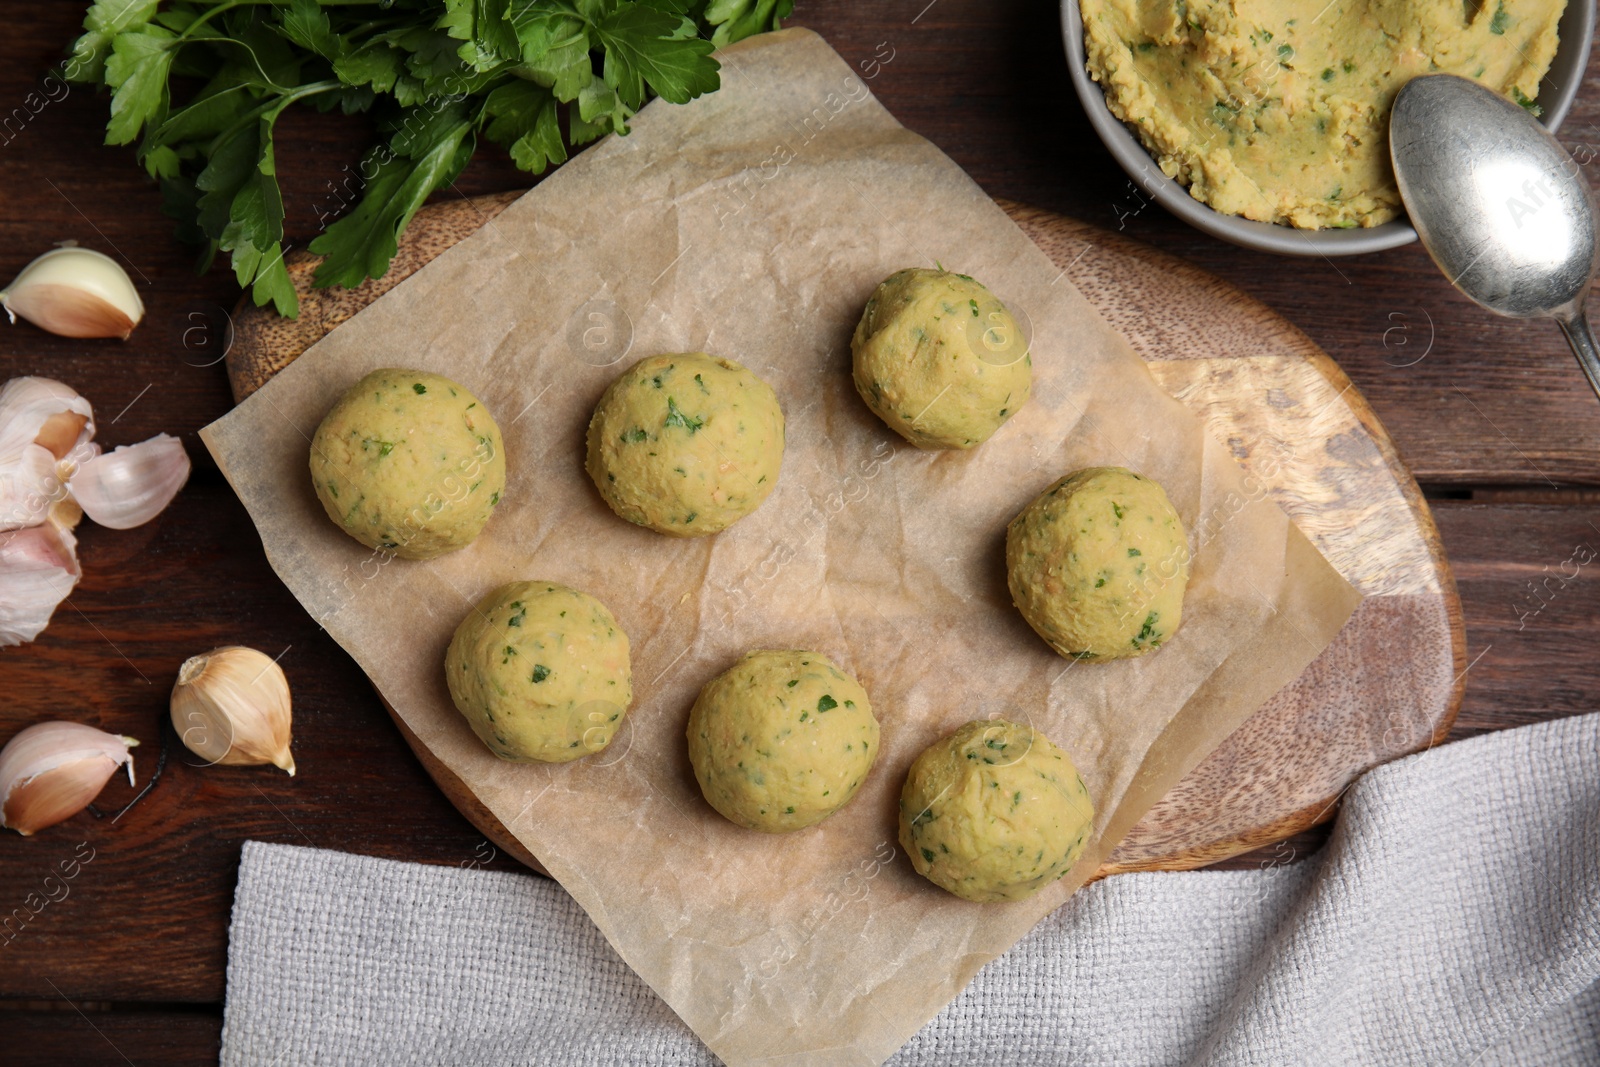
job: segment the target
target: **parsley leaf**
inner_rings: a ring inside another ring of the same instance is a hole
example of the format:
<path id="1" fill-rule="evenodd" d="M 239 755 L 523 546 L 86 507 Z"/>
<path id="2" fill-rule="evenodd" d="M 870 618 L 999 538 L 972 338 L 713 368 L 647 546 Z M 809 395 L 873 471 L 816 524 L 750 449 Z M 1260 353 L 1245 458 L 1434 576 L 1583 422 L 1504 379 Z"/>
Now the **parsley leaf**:
<path id="1" fill-rule="evenodd" d="M 283 250 L 280 243 L 275 241 L 263 247 L 259 247 L 243 234 L 241 225 L 233 222 L 225 231 L 218 244 L 220 249 L 231 253 L 231 259 L 240 287 L 248 287 L 257 305 L 272 302 L 279 313 L 291 317 L 297 312 L 298 298 L 283 262 Z"/>
<path id="2" fill-rule="evenodd" d="M 559 100 L 566 102 L 576 99 L 581 90 L 594 77 L 590 55 L 592 44 L 589 23 L 574 11 L 566 10 L 559 4 L 528 4 L 521 12 L 511 15 L 529 77 L 537 83 L 553 90 Z"/>
<path id="3" fill-rule="evenodd" d="M 668 396 L 668 413 L 664 422 L 664 426 L 684 428 L 691 435 L 698 431 L 704 424 L 704 418 L 686 416 L 677 406 L 674 399 Z"/>
<path id="4" fill-rule="evenodd" d="M 706 21 L 717 27 L 711 39 L 715 46 L 720 47 L 755 34 L 778 28 L 779 20 L 793 14 L 793 0 L 712 0 L 705 12 Z"/>
<path id="5" fill-rule="evenodd" d="M 73 81 L 94 82 L 103 80 L 105 63 L 117 35 L 139 30 L 155 16 L 159 0 L 102 0 L 88 8 L 83 25 L 86 32 L 76 41 L 67 66 L 68 77 Z"/>
<path id="6" fill-rule="evenodd" d="M 719 87 L 719 64 L 708 58 L 715 45 L 693 35 L 693 25 L 682 18 L 641 4 L 619 8 L 595 27 L 596 37 L 607 51 L 604 69 L 604 79 L 630 107 L 637 108 L 643 104 L 646 84 L 664 99 L 680 104 Z"/>
<path id="7" fill-rule="evenodd" d="M 333 58 L 340 53 L 340 40 L 333 34 L 330 20 L 326 12 L 316 0 L 291 0 L 288 9 L 284 14 L 278 29 L 290 41 L 325 58 Z"/>
<path id="8" fill-rule="evenodd" d="M 314 275 L 318 285 L 336 284 L 353 288 L 369 277 L 382 278 L 398 249 L 397 237 L 432 191 L 453 181 L 470 158 L 474 144 L 471 119 L 464 105 L 455 104 L 431 113 L 417 108 L 407 115 L 412 122 L 400 122 L 389 146 L 383 146 L 367 157 L 376 170 L 355 210 L 331 226 L 310 245 L 311 251 L 326 257 Z"/>
<path id="9" fill-rule="evenodd" d="M 385 40 L 378 39 L 343 53 L 333 60 L 332 69 L 337 78 L 347 85 L 370 87 L 374 92 L 389 93 L 402 73 L 402 53 Z"/>
<path id="10" fill-rule="evenodd" d="M 484 102 L 484 113 L 491 118 L 483 130 L 486 137 L 507 149 L 517 167 L 533 173 L 542 173 L 549 165 L 562 163 L 567 158 L 558 123 L 558 102 L 550 90 L 532 82 L 515 79 L 490 91 Z"/>
<path id="11" fill-rule="evenodd" d="M 176 53 L 172 47 L 177 35 L 159 26 L 147 25 L 136 31 L 119 34 L 113 39 L 111 55 L 105 59 L 105 78 L 113 93 L 105 143 L 113 145 L 127 144 L 137 136 L 146 123 L 164 119 L 167 106 L 167 79 Z"/>
<path id="12" fill-rule="evenodd" d="M 580 123 L 585 130 L 594 130 L 592 136 L 587 136 L 585 140 L 593 140 L 607 132 L 628 133 L 627 120 L 634 112 L 610 86 L 600 79 L 592 79 L 578 94 L 579 111 L 574 121 L 573 143 L 579 143 L 577 130 Z"/>
<path id="13" fill-rule="evenodd" d="M 521 46 L 517 32 L 510 19 L 508 3 L 504 0 L 444 0 L 445 13 L 438 25 L 451 37 L 464 42 L 457 50 L 457 54 L 464 63 L 478 71 L 490 70 L 503 63 L 517 61 L 521 56 Z"/>
<path id="14" fill-rule="evenodd" d="M 236 124 L 232 131 L 217 138 L 219 146 L 195 183 L 199 193 L 196 215 L 202 232 L 212 237 L 216 249 L 229 252 L 239 285 L 249 289 L 257 303 L 272 302 L 280 314 L 291 316 L 297 312 L 298 300 L 282 259 L 284 209 L 275 171 L 271 132 L 276 110 L 253 120 Z"/>

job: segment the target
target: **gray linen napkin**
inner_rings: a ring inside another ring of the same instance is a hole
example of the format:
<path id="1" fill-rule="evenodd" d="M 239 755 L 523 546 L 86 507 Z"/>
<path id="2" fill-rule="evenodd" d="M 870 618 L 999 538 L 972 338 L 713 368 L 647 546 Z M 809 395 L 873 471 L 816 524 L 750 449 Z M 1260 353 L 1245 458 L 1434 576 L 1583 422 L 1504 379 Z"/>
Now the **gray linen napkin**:
<path id="1" fill-rule="evenodd" d="M 1378 768 L 1350 789 L 1329 846 L 1311 860 L 1253 871 L 1121 875 L 1086 887 L 978 977 L 890 1062 L 898 1067 L 940 1064 L 1475 1065 L 1600 1065 L 1600 713 L 1476 737 Z M 709 1065 L 716 1059 L 620 959 L 559 886 L 533 876 L 410 864 L 305 848 L 245 843 L 230 938 L 222 1064 Z"/>

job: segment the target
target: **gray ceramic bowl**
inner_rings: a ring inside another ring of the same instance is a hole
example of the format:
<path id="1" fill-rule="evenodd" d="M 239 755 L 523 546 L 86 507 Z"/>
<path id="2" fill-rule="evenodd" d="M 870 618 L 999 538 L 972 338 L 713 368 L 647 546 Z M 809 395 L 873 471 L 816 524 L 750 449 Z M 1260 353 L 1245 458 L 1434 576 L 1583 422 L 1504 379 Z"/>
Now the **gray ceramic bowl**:
<path id="1" fill-rule="evenodd" d="M 1416 232 L 1405 220 L 1396 220 L 1372 228 L 1307 230 L 1259 222 L 1217 212 L 1189 195 L 1185 187 L 1165 176 L 1133 133 L 1110 112 L 1101 89 L 1087 73 L 1082 21 L 1077 0 L 1061 0 L 1061 21 L 1068 63 L 1075 90 L 1097 134 L 1134 182 L 1167 210 L 1206 233 L 1244 247 L 1281 254 L 1309 256 L 1353 255 L 1390 249 L 1416 240 Z M 1595 0 L 1570 0 L 1558 26 L 1560 44 L 1538 99 L 1544 110 L 1541 122 L 1555 132 L 1573 104 L 1586 68 L 1595 22 Z"/>

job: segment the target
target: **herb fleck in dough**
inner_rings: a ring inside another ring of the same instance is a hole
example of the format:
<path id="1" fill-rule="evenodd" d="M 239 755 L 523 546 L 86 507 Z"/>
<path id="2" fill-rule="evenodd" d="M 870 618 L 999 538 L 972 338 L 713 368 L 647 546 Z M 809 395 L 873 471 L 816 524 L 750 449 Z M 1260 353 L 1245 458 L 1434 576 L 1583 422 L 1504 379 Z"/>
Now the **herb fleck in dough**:
<path id="1" fill-rule="evenodd" d="M 587 469 L 602 497 L 621 518 L 671 536 L 690 537 L 716 533 L 757 508 L 773 490 L 780 472 L 786 423 L 777 396 L 765 382 L 736 362 L 699 353 L 652 355 L 629 368 L 608 387 L 593 413 L 587 436 Z"/>
<path id="2" fill-rule="evenodd" d="M 502 439 L 497 424 L 477 398 L 459 384 L 436 374 L 404 369 L 380 369 L 365 376 L 338 400 L 314 433 L 309 462 L 315 491 L 330 518 L 360 543 L 410 559 L 429 559 L 467 546 L 482 531 L 505 492 L 506 470 Z"/>
<path id="3" fill-rule="evenodd" d="M 1179 628 L 1189 569 L 1187 539 L 1180 518 L 1159 484 L 1121 467 L 1081 469 L 1054 483 L 1014 518 L 1007 529 L 1006 556 L 1010 589 L 1015 605 L 1034 630 L 1062 656 L 1083 659 L 1108 659 L 1138 656 L 1156 649 Z"/>
<path id="4" fill-rule="evenodd" d="M 899 839 L 917 872 L 947 891 L 968 900 L 986 902 L 1024 899 L 1068 872 L 1083 853 L 1092 830 L 1094 808 L 1086 788 L 1071 760 L 1044 736 L 1028 726 L 1000 720 L 970 722 L 928 747 L 913 763 L 902 791 L 899 810 Z"/>
<path id="5" fill-rule="evenodd" d="M 877 756 L 879 729 L 864 688 L 827 658 L 815 652 L 757 650 L 705 685 L 691 711 L 687 729 L 689 757 L 705 798 L 717 811 L 738 825 L 764 832 L 785 832 L 815 825 L 846 804 L 863 783 Z"/>
<path id="6" fill-rule="evenodd" d="M 500 758 L 518 762 L 566 762 L 604 750 L 620 727 L 632 698 L 628 638 L 609 610 L 593 596 L 552 582 L 524 581 L 500 586 L 481 600 L 458 626 L 445 657 L 446 680 L 453 702 L 480 739 Z"/>
<path id="7" fill-rule="evenodd" d="M 915 446 L 924 449 L 967 449 L 983 442 L 1023 406 L 1031 392 L 1031 361 L 1026 342 L 1010 312 L 982 285 L 966 275 L 912 267 L 885 278 L 868 301 L 852 340 L 854 379 L 858 392 L 871 410 Z"/>

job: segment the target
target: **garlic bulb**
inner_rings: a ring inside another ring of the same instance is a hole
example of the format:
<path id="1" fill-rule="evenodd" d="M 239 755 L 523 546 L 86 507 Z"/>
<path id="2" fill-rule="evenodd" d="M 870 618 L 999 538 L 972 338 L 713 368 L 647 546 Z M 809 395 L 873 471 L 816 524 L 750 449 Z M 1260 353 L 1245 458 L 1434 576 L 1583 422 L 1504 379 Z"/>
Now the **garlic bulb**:
<path id="1" fill-rule="evenodd" d="M 96 430 L 90 403 L 67 385 L 42 377 L 20 377 L 0 386 L 0 647 L 33 641 L 81 576 L 72 531 L 85 512 L 107 528 L 126 529 L 148 521 L 169 504 L 190 475 L 190 462 L 180 441 L 163 433 L 137 445 L 120 447 L 105 456 L 92 440 Z"/>
<path id="2" fill-rule="evenodd" d="M 171 723 L 187 748 L 209 762 L 230 765 L 274 764 L 293 775 L 296 768 L 290 751 L 291 703 L 287 679 L 278 664 L 265 654 L 245 646 L 226 646 L 188 660 L 182 665 L 170 699 Z"/>
<path id="3" fill-rule="evenodd" d="M 13 322 L 19 316 L 50 332 L 72 338 L 126 338 L 143 317 L 145 307 L 127 274 L 117 262 L 104 254 L 68 243 L 33 259 L 0 294 L 0 302 Z"/>
<path id="4" fill-rule="evenodd" d="M 76 541 L 70 529 L 77 518 L 69 507 L 54 511 L 43 525 L 0 533 L 0 648 L 33 641 L 48 623 L 55 609 L 71 592 L 82 574 L 76 555 Z"/>
<path id="5" fill-rule="evenodd" d="M 129 529 L 152 519 L 168 505 L 189 478 L 191 465 L 181 441 L 166 434 L 160 434 L 139 444 L 119 447 L 81 462 L 68 485 L 73 497 L 86 515 L 97 524 L 114 529 Z"/>
<path id="6" fill-rule="evenodd" d="M 0 386 L 0 530 L 15 529 L 43 522 L 52 505 L 66 496 L 66 483 L 80 464 L 99 452 L 91 442 L 95 430 L 90 403 L 65 384 L 41 377 L 20 377 Z"/>
<path id="7" fill-rule="evenodd" d="M 71 817 L 92 802 L 120 766 L 127 765 L 129 781 L 133 785 L 133 761 L 129 748 L 138 744 L 135 739 L 110 734 L 80 723 L 57 721 L 32 725 L 14 736 L 0 752 L 0 826 L 9 827 L 26 836 Z"/>

